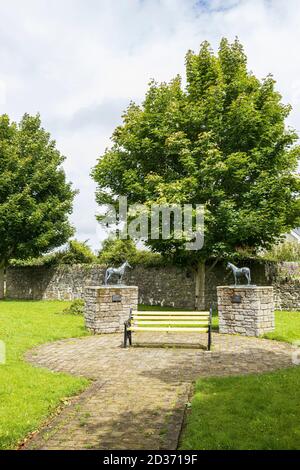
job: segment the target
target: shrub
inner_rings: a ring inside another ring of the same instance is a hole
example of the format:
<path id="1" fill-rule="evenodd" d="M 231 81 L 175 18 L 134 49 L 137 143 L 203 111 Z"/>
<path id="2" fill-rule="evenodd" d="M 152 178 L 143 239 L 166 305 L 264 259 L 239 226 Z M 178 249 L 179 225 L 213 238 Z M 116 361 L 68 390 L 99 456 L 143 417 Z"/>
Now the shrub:
<path id="1" fill-rule="evenodd" d="M 104 241 L 102 248 L 98 256 L 98 261 L 106 265 L 111 264 L 116 266 L 122 264 L 126 260 L 132 265 L 136 265 L 141 264 L 145 266 L 155 266 L 163 264 L 164 260 L 163 256 L 158 253 L 154 253 L 150 251 L 146 250 L 138 250 L 135 244 L 132 239 L 124 240 L 114 240 L 109 238 Z"/>
<path id="2" fill-rule="evenodd" d="M 17 259 L 11 260 L 10 265 L 15 266 L 51 266 L 61 264 L 89 264 L 98 262 L 97 258 L 87 244 L 87 242 L 80 242 L 76 240 L 70 240 L 67 247 L 63 250 L 36 258 L 31 258 L 23 260 L 21 259 Z"/>
<path id="3" fill-rule="evenodd" d="M 83 315 L 84 311 L 85 302 L 81 299 L 77 299 L 73 301 L 69 307 L 63 310 L 63 313 L 66 314 L 79 315 Z"/>
<path id="4" fill-rule="evenodd" d="M 64 251 L 60 253 L 59 262 L 62 264 L 90 264 L 97 261 L 97 258 L 87 244 L 87 242 L 80 242 L 76 240 L 70 240 L 68 244 L 68 248 Z"/>
<path id="5" fill-rule="evenodd" d="M 263 259 L 272 261 L 300 261 L 300 244 L 296 242 L 290 242 L 286 241 L 284 242 L 273 246 L 273 248 L 266 252 L 262 254 Z"/>
<path id="6" fill-rule="evenodd" d="M 142 265 L 151 267 L 152 266 L 158 266 L 163 264 L 167 262 L 163 257 L 162 255 L 158 253 L 154 253 L 150 251 L 144 250 L 137 250 L 136 254 L 133 257 L 130 261 L 131 264 L 136 265 Z"/>
<path id="7" fill-rule="evenodd" d="M 136 254 L 137 250 L 136 246 L 132 240 L 124 240 L 107 238 L 103 243 L 102 248 L 98 256 L 99 262 L 104 264 L 121 265 L 126 259 L 130 263 L 133 259 Z"/>

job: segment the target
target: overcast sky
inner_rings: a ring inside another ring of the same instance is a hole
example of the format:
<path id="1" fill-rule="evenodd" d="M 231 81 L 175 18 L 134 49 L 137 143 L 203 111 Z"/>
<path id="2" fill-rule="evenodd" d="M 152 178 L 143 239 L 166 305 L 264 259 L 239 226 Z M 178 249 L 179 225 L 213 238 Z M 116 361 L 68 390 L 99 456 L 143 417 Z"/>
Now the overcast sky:
<path id="1" fill-rule="evenodd" d="M 81 240 L 89 239 L 90 245 L 95 249 L 99 248 L 101 235 L 95 221 L 96 205 L 94 201 L 95 186 L 89 175 L 98 158 L 109 144 L 112 131 L 120 122 L 120 117 L 130 100 L 141 101 L 145 93 L 150 77 L 160 81 L 168 81 L 178 73 L 184 76 L 184 57 L 188 48 L 197 51 L 202 40 L 209 40 L 216 51 L 222 35 L 232 40 L 237 35 L 244 45 L 248 58 L 249 69 L 261 78 L 272 72 L 285 102 L 291 103 L 293 107 L 288 123 L 300 132 L 300 58 L 299 54 L 300 34 L 300 0 L 85 0 L 0 0 L 0 114 L 8 113 L 13 120 L 19 120 L 25 112 L 33 114 L 39 112 L 44 126 L 57 142 L 57 147 L 67 158 L 64 166 L 68 177 L 81 192 L 76 198 L 72 220 L 77 229 L 76 237 Z"/>

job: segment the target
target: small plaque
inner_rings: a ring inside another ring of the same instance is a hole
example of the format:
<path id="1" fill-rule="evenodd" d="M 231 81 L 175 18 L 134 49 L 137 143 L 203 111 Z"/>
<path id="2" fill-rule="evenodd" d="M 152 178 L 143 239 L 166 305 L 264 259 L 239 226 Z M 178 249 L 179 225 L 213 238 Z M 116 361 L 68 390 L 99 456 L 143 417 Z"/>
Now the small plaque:
<path id="1" fill-rule="evenodd" d="M 122 298 L 122 296 L 118 294 L 114 294 L 116 295 L 112 295 L 112 302 L 121 302 Z"/>
<path id="2" fill-rule="evenodd" d="M 232 297 L 232 302 L 235 303 L 241 303 L 241 295 L 238 294 L 234 294 Z"/>

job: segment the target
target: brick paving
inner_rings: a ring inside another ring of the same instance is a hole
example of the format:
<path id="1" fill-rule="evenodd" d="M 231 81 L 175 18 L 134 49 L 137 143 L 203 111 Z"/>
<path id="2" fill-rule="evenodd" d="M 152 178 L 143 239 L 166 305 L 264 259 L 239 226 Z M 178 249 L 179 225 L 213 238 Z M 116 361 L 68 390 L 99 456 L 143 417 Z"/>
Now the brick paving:
<path id="1" fill-rule="evenodd" d="M 44 428 L 25 444 L 24 449 L 163 449 L 172 450 L 177 448 L 185 407 L 192 389 L 192 383 L 199 377 L 234 375 L 261 373 L 292 366 L 292 346 L 285 343 L 247 337 L 213 334 L 213 351 L 208 352 L 200 348 L 199 341 L 206 346 L 207 335 L 175 333 L 140 333 L 133 335 L 134 344 L 140 346 L 126 349 L 122 349 L 122 334 L 103 335 L 60 341 L 40 346 L 27 353 L 26 359 L 34 365 L 86 377 L 92 380 L 90 387 L 78 397 L 74 399 Z"/>

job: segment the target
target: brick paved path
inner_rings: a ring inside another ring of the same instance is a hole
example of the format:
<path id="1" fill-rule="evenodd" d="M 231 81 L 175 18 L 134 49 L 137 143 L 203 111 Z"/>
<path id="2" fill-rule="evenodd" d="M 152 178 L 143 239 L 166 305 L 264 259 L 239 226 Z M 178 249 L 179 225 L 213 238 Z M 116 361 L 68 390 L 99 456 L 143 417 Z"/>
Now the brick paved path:
<path id="1" fill-rule="evenodd" d="M 121 346 L 122 336 L 118 334 L 95 336 L 78 339 L 60 341 L 41 346 L 29 352 L 26 357 L 31 363 L 57 371 L 63 371 L 93 379 L 91 386 L 79 397 L 71 401 L 69 405 L 30 441 L 25 445 L 26 449 L 175 449 L 177 445 L 182 423 L 185 405 L 188 401 L 192 382 L 199 376 L 219 376 L 266 372 L 292 366 L 292 347 L 288 344 L 254 338 L 213 334 L 213 352 L 187 347 L 200 336 L 171 333 L 161 333 L 154 336 L 150 333 L 134 334 L 134 342 L 139 342 L 140 346 L 124 350 Z M 205 346 L 207 337 L 201 336 L 201 341 Z M 155 347 L 162 343 L 169 347 Z M 174 348 L 176 342 L 182 346 Z"/>

